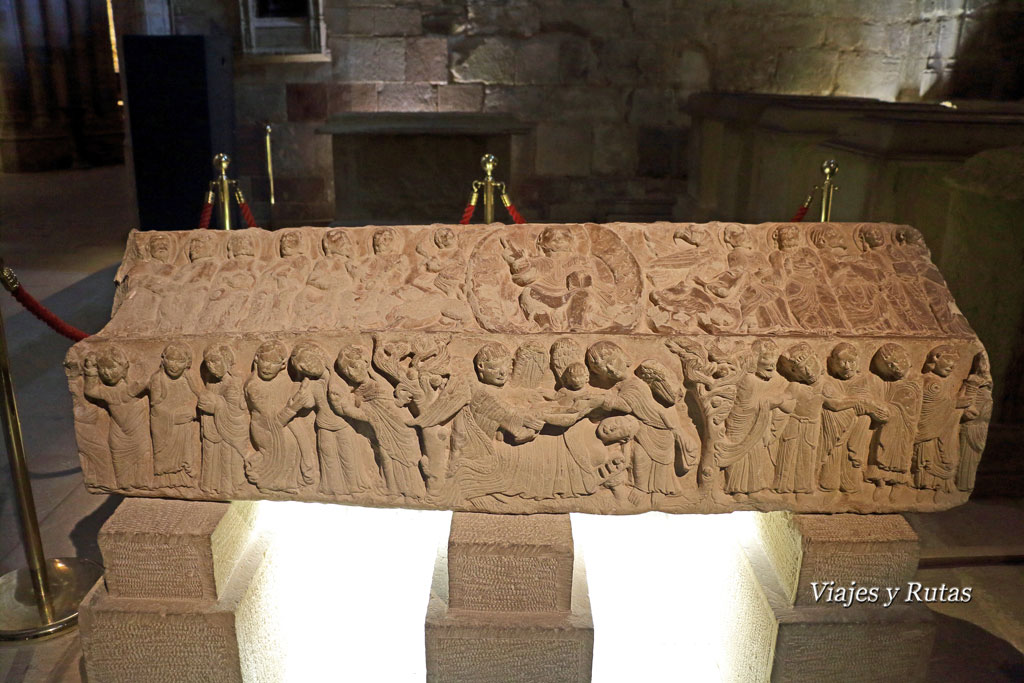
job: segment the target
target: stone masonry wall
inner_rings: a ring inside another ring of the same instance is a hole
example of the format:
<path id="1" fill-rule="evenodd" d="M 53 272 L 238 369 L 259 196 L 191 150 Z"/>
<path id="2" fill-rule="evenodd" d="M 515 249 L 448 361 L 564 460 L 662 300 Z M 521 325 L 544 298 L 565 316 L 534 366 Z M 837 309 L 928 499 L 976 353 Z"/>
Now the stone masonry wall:
<path id="1" fill-rule="evenodd" d="M 261 220 L 268 208 L 262 124 L 274 125 L 276 213 L 280 225 L 330 220 L 334 213 L 332 136 L 314 133 L 331 115 L 344 112 L 488 112 L 513 114 L 533 126 L 530 134 L 513 138 L 512 159 L 502 165 L 498 176 L 509 179 L 513 198 L 530 221 L 565 221 L 668 218 L 685 182 L 684 159 L 689 122 L 684 103 L 691 93 L 708 90 L 873 97 L 886 100 L 916 99 L 944 75 L 962 37 L 961 20 L 985 9 L 974 0 L 911 0 L 737 0 L 728 4 L 715 0 L 323 0 L 329 55 L 317 62 L 238 56 L 235 65 L 238 172 Z M 229 31 L 240 41 L 235 0 L 202 3 L 191 0 L 168 0 L 174 26 L 196 31 Z M 455 220 L 461 207 L 452 207 L 452 216 L 437 216 L 438 221 Z"/>

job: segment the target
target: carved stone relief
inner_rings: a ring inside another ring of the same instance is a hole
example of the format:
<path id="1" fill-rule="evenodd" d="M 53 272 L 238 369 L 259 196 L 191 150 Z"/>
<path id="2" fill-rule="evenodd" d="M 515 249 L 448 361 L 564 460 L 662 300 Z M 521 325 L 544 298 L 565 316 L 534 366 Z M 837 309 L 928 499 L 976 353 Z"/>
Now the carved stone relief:
<path id="1" fill-rule="evenodd" d="M 622 225 L 604 226 L 442 226 L 134 234 L 119 279 L 114 319 L 102 332 L 72 347 L 66 362 L 86 483 L 93 490 L 210 500 L 269 498 L 510 513 L 586 511 L 599 513 L 714 512 L 738 509 L 877 512 L 943 509 L 964 502 L 973 486 L 992 408 L 992 384 L 984 351 L 961 317 L 915 232 L 903 225 Z"/>

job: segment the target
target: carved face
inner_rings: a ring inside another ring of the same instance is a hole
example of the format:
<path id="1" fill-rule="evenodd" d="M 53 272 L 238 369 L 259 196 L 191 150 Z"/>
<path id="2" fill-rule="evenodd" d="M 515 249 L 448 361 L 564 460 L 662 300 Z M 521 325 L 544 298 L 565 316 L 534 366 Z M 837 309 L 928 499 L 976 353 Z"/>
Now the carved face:
<path id="1" fill-rule="evenodd" d="M 244 233 L 235 233 L 229 239 L 227 247 L 229 256 L 236 258 L 243 255 L 250 256 L 255 256 L 255 248 L 252 235 Z"/>
<path id="2" fill-rule="evenodd" d="M 561 378 L 562 385 L 571 390 L 576 391 L 582 389 L 589 382 L 589 372 L 585 364 L 577 362 L 569 365 L 565 370 Z"/>
<path id="3" fill-rule="evenodd" d="M 101 356 L 97 361 L 97 369 L 98 375 L 103 383 L 108 386 L 114 386 L 125 378 L 128 369 L 127 364 L 121 362 L 117 359 L 110 356 Z"/>
<path id="4" fill-rule="evenodd" d="M 553 226 L 544 229 L 539 238 L 538 244 L 542 252 L 547 255 L 572 251 L 573 247 L 573 237 L 569 228 L 562 226 Z"/>
<path id="5" fill-rule="evenodd" d="M 150 241 L 149 251 L 153 259 L 166 263 L 171 263 L 171 243 L 169 238 L 164 235 L 156 235 Z"/>
<path id="6" fill-rule="evenodd" d="M 882 231 L 878 228 L 874 226 L 870 227 L 861 228 L 860 235 L 863 244 L 868 248 L 873 249 L 882 246 L 884 242 L 884 237 Z"/>
<path id="7" fill-rule="evenodd" d="M 836 346 L 830 355 L 828 361 L 828 368 L 831 375 L 842 380 L 848 380 L 858 374 L 858 367 L 859 360 L 858 353 L 855 347 L 849 344 L 844 343 Z"/>
<path id="8" fill-rule="evenodd" d="M 286 363 L 286 359 L 283 353 L 275 347 L 265 349 L 261 349 L 257 354 L 255 358 L 256 369 L 258 377 L 264 381 L 269 381 L 274 379 L 284 368 Z"/>
<path id="9" fill-rule="evenodd" d="M 724 241 L 733 248 L 745 247 L 749 246 L 750 240 L 749 235 L 745 229 L 738 225 L 736 226 L 730 226 L 725 229 L 724 237 Z"/>
<path id="10" fill-rule="evenodd" d="M 629 440 L 637 433 L 639 426 L 639 422 L 631 415 L 607 417 L 599 423 L 597 430 L 597 436 L 604 444 L 609 445 L 615 443 L 623 443 Z"/>
<path id="11" fill-rule="evenodd" d="M 362 358 L 349 354 L 343 356 L 339 356 L 337 365 L 339 373 L 348 381 L 357 384 L 361 384 L 369 380 L 369 375 L 368 367 L 366 361 Z"/>
<path id="12" fill-rule="evenodd" d="M 372 238 L 373 250 L 376 255 L 392 253 L 397 250 L 397 236 L 394 230 L 387 228 L 381 228 L 374 233 Z"/>
<path id="13" fill-rule="evenodd" d="M 213 254 L 213 246 L 212 241 L 209 237 L 203 236 L 198 236 L 189 241 L 189 258 L 193 261 L 211 257 Z"/>
<path id="14" fill-rule="evenodd" d="M 165 373 L 172 379 L 179 379 L 191 363 L 191 358 L 185 349 L 173 346 L 166 349 L 162 357 L 161 365 Z"/>
<path id="15" fill-rule="evenodd" d="M 443 227 L 436 230 L 433 237 L 434 244 L 440 249 L 444 250 L 454 246 L 456 242 L 456 236 L 453 230 L 447 227 Z"/>
<path id="16" fill-rule="evenodd" d="M 785 250 L 796 248 L 799 243 L 799 230 L 794 226 L 785 226 L 778 229 L 776 235 L 776 240 L 780 249 Z"/>
<path id="17" fill-rule="evenodd" d="M 327 232 L 323 240 L 323 248 L 326 255 L 351 256 L 351 242 L 348 235 L 341 229 L 335 229 Z"/>
<path id="18" fill-rule="evenodd" d="M 204 360 L 204 364 L 210 377 L 216 380 L 222 380 L 228 371 L 228 364 L 222 354 L 218 353 L 206 355 Z"/>
<path id="19" fill-rule="evenodd" d="M 886 381 L 898 381 L 905 377 L 910 367 L 910 359 L 904 348 L 894 343 L 888 343 L 882 345 L 872 358 L 872 368 L 876 374 Z"/>
<path id="20" fill-rule="evenodd" d="M 603 353 L 593 356 L 590 369 L 602 380 L 607 382 L 616 383 L 625 379 L 628 375 L 629 368 L 625 353 L 617 348 L 607 350 Z"/>
<path id="21" fill-rule="evenodd" d="M 504 358 L 493 358 L 476 363 L 476 368 L 479 380 L 483 383 L 498 387 L 504 386 L 510 376 L 512 369 L 512 357 Z"/>
<path id="22" fill-rule="evenodd" d="M 778 358 L 778 354 L 767 351 L 760 354 L 757 359 L 756 374 L 763 379 L 770 379 L 774 374 L 776 367 Z"/>
<path id="23" fill-rule="evenodd" d="M 294 256 L 300 254 L 302 243 L 301 235 L 297 232 L 285 233 L 281 238 L 280 243 L 280 253 L 282 257 Z"/>
<path id="24" fill-rule="evenodd" d="M 940 377 L 948 377 L 952 372 L 958 359 L 958 355 L 954 349 L 950 347 L 939 347 L 931 351 L 928 359 L 928 363 L 931 367 L 931 372 Z"/>

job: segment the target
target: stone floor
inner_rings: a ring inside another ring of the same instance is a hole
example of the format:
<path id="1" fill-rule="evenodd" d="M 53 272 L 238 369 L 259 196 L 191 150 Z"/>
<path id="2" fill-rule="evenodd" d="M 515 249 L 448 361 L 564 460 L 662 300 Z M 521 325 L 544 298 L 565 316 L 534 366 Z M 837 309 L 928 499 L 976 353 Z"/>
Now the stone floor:
<path id="1" fill-rule="evenodd" d="M 123 166 L 39 174 L 0 175 L 0 254 L 17 272 L 26 289 L 69 322 L 88 332 L 99 330 L 109 316 L 113 274 L 122 253 L 125 236 L 133 221 L 131 188 Z M 907 516 L 922 539 L 922 567 L 917 577 L 924 585 L 973 586 L 975 598 L 966 604 L 931 605 L 938 617 L 938 634 L 927 681 L 1024 681 L 1024 528 L 1024 499 L 978 499 L 946 513 Z M 39 518 L 48 556 L 78 556 L 99 560 L 95 533 L 119 502 L 117 497 L 88 495 L 82 486 L 72 434 L 71 409 L 60 362 L 70 344 L 23 311 L 8 297 L 0 295 Z M 0 683 L 83 680 L 79 642 L 75 633 L 32 644 L 0 645 Z M 0 572 L 24 565 L 5 457 L 0 468 Z M 594 681 L 602 680 L 602 671 L 595 666 Z"/>

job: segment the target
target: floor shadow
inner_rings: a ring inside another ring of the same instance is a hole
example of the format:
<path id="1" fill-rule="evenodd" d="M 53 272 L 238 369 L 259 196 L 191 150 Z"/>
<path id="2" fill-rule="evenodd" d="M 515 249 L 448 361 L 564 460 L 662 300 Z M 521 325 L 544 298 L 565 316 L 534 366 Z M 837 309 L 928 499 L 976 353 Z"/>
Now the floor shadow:
<path id="1" fill-rule="evenodd" d="M 980 683 L 1017 682 L 1024 680 L 1024 655 L 1008 642 L 969 622 L 942 614 L 934 613 L 937 632 L 925 682 L 930 683 L 947 683 L 952 680 L 961 683 Z"/>
<path id="2" fill-rule="evenodd" d="M 91 513 L 77 522 L 71 531 L 69 536 L 76 550 L 76 554 L 78 558 L 90 560 L 102 566 L 103 562 L 98 545 L 98 533 L 101 527 L 114 512 L 125 497 L 118 495 L 109 495 L 105 501 Z"/>

